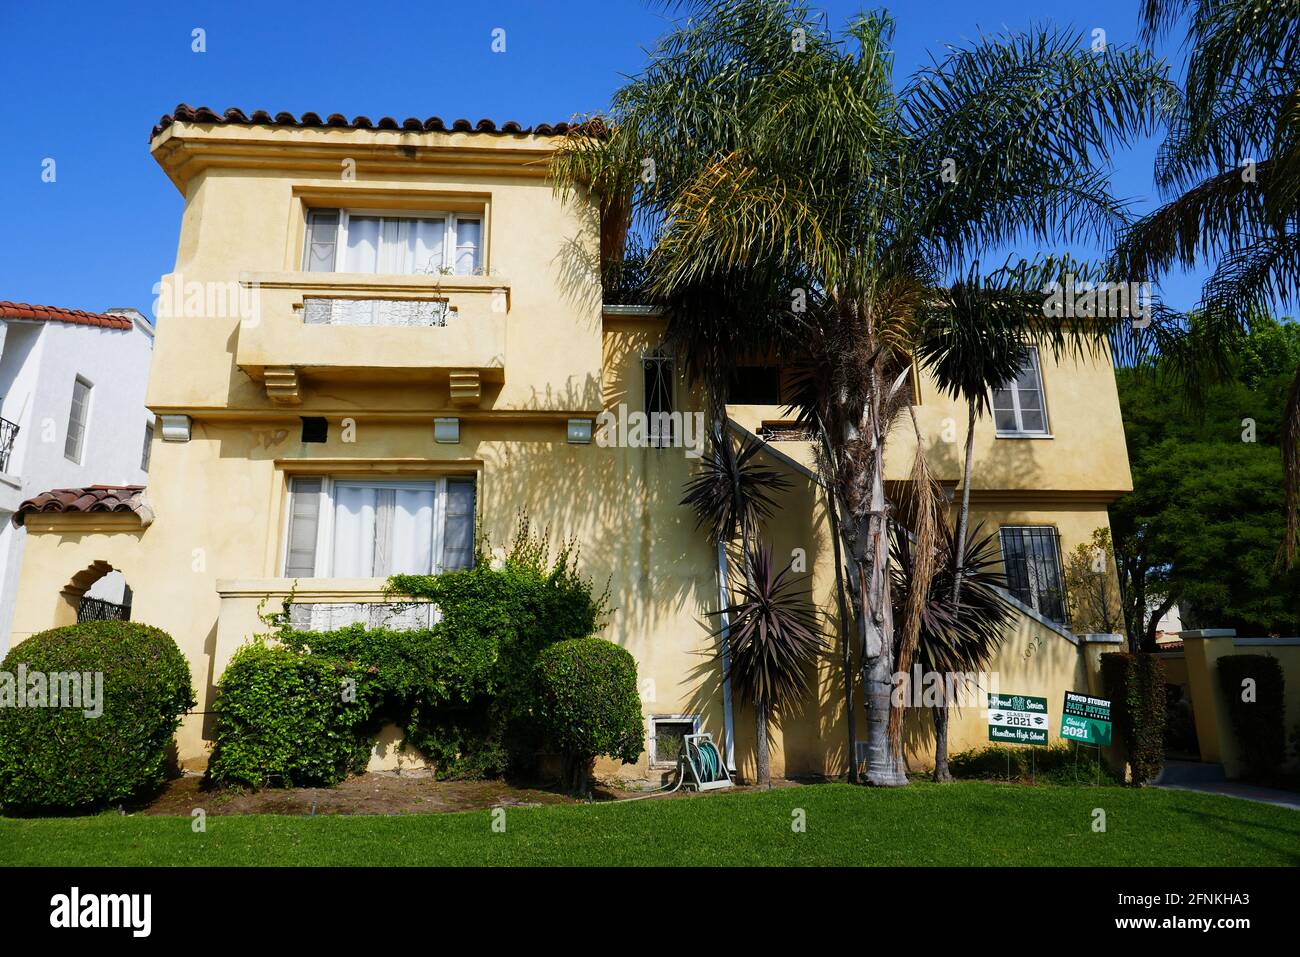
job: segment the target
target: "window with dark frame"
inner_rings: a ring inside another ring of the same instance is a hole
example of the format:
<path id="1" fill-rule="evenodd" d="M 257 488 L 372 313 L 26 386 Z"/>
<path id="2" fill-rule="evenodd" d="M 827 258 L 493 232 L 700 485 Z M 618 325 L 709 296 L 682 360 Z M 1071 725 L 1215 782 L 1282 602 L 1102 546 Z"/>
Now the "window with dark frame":
<path id="1" fill-rule="evenodd" d="M 1053 526 L 1003 526 L 1000 530 L 1002 553 L 1009 591 L 1021 603 L 1032 608 L 1045 618 L 1062 625 L 1067 624 L 1067 618 L 1058 533 Z"/>
<path id="2" fill-rule="evenodd" d="M 643 356 L 643 367 L 645 395 L 645 411 L 649 428 L 649 440 L 651 447 L 660 448 L 672 447 L 675 439 L 673 417 L 674 406 L 673 373 L 672 358 L 658 351 Z"/>

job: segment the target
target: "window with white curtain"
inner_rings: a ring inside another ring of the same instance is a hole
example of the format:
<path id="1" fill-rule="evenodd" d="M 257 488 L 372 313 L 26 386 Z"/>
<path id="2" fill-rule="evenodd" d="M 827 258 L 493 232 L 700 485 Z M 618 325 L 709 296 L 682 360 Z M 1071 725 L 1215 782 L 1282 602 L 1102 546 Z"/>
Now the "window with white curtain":
<path id="1" fill-rule="evenodd" d="M 1047 435 L 1049 431 L 1038 353 L 1036 348 L 1030 346 L 1025 364 L 1015 378 L 992 392 L 992 406 L 997 434 L 1005 436 Z"/>
<path id="2" fill-rule="evenodd" d="M 410 481 L 304 476 L 291 479 L 285 551 L 285 577 L 385 578 L 397 574 L 427 574 L 472 566 L 474 553 L 475 479 L 469 476 Z"/>
<path id="3" fill-rule="evenodd" d="M 476 275 L 482 272 L 482 217 L 477 215 L 458 213 L 399 213 L 337 209 L 313 209 L 308 211 L 303 266 L 305 271 L 414 275 Z"/>

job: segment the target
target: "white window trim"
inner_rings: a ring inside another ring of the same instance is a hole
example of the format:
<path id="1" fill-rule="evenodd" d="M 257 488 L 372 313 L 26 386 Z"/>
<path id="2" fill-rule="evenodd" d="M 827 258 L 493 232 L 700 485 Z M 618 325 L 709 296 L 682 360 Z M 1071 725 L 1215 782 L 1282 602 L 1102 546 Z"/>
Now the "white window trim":
<path id="1" fill-rule="evenodd" d="M 335 249 L 334 273 L 344 272 L 339 267 L 346 253 L 349 221 L 351 216 L 397 219 L 441 219 L 444 223 L 442 251 L 443 256 L 442 269 L 437 275 L 444 276 L 454 276 L 457 251 L 456 240 L 458 218 L 477 221 L 480 227 L 475 267 L 469 275 L 486 274 L 486 213 L 459 213 L 447 211 L 346 208 L 339 207 Z M 310 253 L 310 243 L 308 239 L 308 221 L 311 213 L 317 209 L 334 209 L 334 207 L 312 207 L 305 210 L 303 240 L 304 245 L 300 269 L 306 270 Z M 386 275 L 378 272 L 372 275 Z"/>
<path id="2" fill-rule="evenodd" d="M 1027 431 L 1019 428 L 1008 430 L 996 429 L 996 414 L 992 406 L 993 392 L 990 393 L 990 414 L 994 417 L 996 438 L 1033 439 L 1052 439 L 1051 422 L 1043 379 L 1039 351 L 1036 346 L 1030 346 L 1027 350 L 1031 358 L 1031 363 L 1037 383 L 1037 389 L 1042 399 L 1042 413 L 1045 427 L 1040 431 Z M 1009 391 L 1011 395 L 1013 409 L 1017 424 L 1022 422 L 1022 412 L 1019 400 L 1019 391 L 1013 384 Z"/>
<path id="3" fill-rule="evenodd" d="M 66 425 L 64 458 L 78 465 L 84 465 L 89 436 L 89 429 L 93 412 L 95 385 L 91 380 L 80 374 L 76 374 L 74 378 L 74 386 L 69 406 L 69 417 Z M 75 458 L 67 454 L 66 445 L 68 434 L 71 430 L 73 407 L 78 381 L 86 386 L 86 399 L 83 420 L 81 424 L 81 437 Z"/>
<path id="4" fill-rule="evenodd" d="M 440 574 L 443 570 L 442 561 L 445 536 L 445 516 L 448 477 L 467 478 L 472 477 L 458 475 L 404 480 L 345 478 L 305 473 L 301 476 L 289 476 L 285 484 L 285 503 L 281 533 L 280 556 L 278 562 L 280 574 L 284 575 L 288 558 L 291 518 L 290 497 L 293 493 L 291 481 L 294 477 L 321 478 L 321 488 L 318 494 L 317 533 L 314 580 L 333 578 L 334 490 L 339 487 L 393 488 L 397 489 L 426 490 L 431 484 L 436 491 L 433 518 L 433 532 L 431 537 L 432 567 L 427 574 Z M 385 581 L 382 576 L 374 581 Z"/>
<path id="5" fill-rule="evenodd" d="M 677 758 L 674 754 L 671 759 L 660 758 L 656 750 L 656 732 L 655 727 L 658 722 L 673 723 L 691 722 L 692 726 L 692 733 L 699 734 L 703 718 L 697 714 L 654 714 L 649 717 L 648 722 L 649 735 L 647 753 L 650 768 L 670 768 L 675 766 Z"/>

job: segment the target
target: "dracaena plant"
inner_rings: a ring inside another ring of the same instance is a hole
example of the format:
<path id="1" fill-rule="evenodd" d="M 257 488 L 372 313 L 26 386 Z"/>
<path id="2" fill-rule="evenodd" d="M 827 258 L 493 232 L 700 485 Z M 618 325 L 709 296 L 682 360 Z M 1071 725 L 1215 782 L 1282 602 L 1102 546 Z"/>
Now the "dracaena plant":
<path id="1" fill-rule="evenodd" d="M 744 580 L 734 582 L 732 604 L 715 614 L 728 616 L 729 626 L 726 636 L 728 655 L 727 675 L 744 700 L 753 702 L 757 716 L 757 778 L 760 786 L 770 786 L 767 740 L 771 714 L 802 697 L 809 688 L 808 679 L 824 646 L 817 612 L 802 581 L 795 578 L 790 565 L 778 570 L 773 562 L 771 548 L 761 543 L 746 552 Z"/>
<path id="2" fill-rule="evenodd" d="M 957 552 L 953 533 L 943 523 L 938 540 L 936 562 L 938 569 L 930 581 L 928 593 L 920 611 L 920 637 L 915 661 L 924 673 L 968 673 L 983 670 L 1002 644 L 1015 612 L 1005 597 L 1007 584 L 995 530 L 984 534 L 982 524 L 973 529 L 962 552 Z M 911 589 L 917 548 L 901 526 L 893 526 L 894 577 L 897 590 L 905 595 Z M 934 708 L 936 735 L 934 779 L 938 781 L 951 780 L 947 760 L 947 700 L 941 700 Z"/>
<path id="3" fill-rule="evenodd" d="M 1063 244 L 1084 237 L 1106 245 L 1125 222 L 1124 207 L 1111 196 L 1106 165 L 1114 145 L 1150 132 L 1171 96 L 1163 64 L 1147 53 L 1113 44 L 1098 56 L 1080 34 L 1035 27 L 1022 33 L 981 36 L 897 84 L 893 72 L 892 21 L 884 12 L 859 15 L 837 35 L 819 13 L 789 0 L 691 0 L 672 5 L 687 14 L 652 50 L 647 66 L 616 93 L 596 137 L 584 126 L 560 144 L 550 170 L 557 189 L 599 196 L 603 225 L 627 225 L 651 238 L 646 283 L 666 311 L 666 342 L 680 353 L 685 374 L 712 394 L 745 356 L 768 355 L 783 363 L 804 359 L 817 371 L 805 421 L 819 420 L 831 445 L 841 541 L 849 575 L 867 711 L 868 780 L 875 785 L 905 785 L 890 678 L 914 641 L 897 641 L 891 616 L 885 460 L 889 436 L 910 410 L 909 376 L 919 310 L 954 270 L 960 270 L 989 248 L 1013 240 Z M 1105 345 L 1106 323 L 1044 324 L 1041 310 L 1023 316 L 1028 336 L 1053 353 Z"/>

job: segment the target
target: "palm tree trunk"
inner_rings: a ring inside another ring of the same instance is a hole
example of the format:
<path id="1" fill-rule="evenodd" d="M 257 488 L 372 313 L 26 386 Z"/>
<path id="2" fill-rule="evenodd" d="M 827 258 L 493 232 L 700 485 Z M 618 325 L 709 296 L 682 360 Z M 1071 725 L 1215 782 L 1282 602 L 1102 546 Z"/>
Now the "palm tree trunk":
<path id="1" fill-rule="evenodd" d="M 758 786 L 762 788 L 770 788 L 770 769 L 768 735 L 768 727 L 769 707 L 767 702 L 759 700 L 755 702 L 756 724 L 756 774 Z"/>
<path id="2" fill-rule="evenodd" d="M 965 549 L 969 516 L 971 483 L 973 470 L 973 435 L 976 419 L 976 406 L 974 401 L 968 399 L 968 425 L 962 486 L 962 498 L 958 518 L 958 525 L 953 548 L 953 582 L 950 602 L 957 615 L 965 558 Z M 946 693 L 947 681 L 942 686 L 940 701 L 935 707 L 933 716 L 935 729 L 935 765 L 932 780 L 942 783 L 953 780 L 948 765 L 948 740 L 949 714 Z"/>
<path id="3" fill-rule="evenodd" d="M 821 439 L 828 466 L 827 472 L 831 477 L 827 482 L 825 488 L 835 567 L 836 596 L 840 621 L 840 632 L 842 651 L 842 675 L 844 683 L 846 721 L 847 725 L 847 781 L 857 784 L 858 776 L 856 718 L 854 703 L 854 673 L 852 661 L 852 634 L 844 576 L 840 518 L 836 498 L 834 458 L 826 432 L 821 428 Z"/>
<path id="4" fill-rule="evenodd" d="M 856 540 L 867 548 L 859 548 L 858 562 L 862 612 L 859 616 L 864 662 L 863 676 L 864 698 L 868 708 L 868 755 L 867 782 L 876 786 L 902 786 L 908 784 L 899 759 L 892 746 L 888 732 L 894 657 L 894 630 L 889 575 L 888 529 L 884 488 L 883 436 L 877 431 L 871 463 L 871 489 L 865 533 Z"/>

